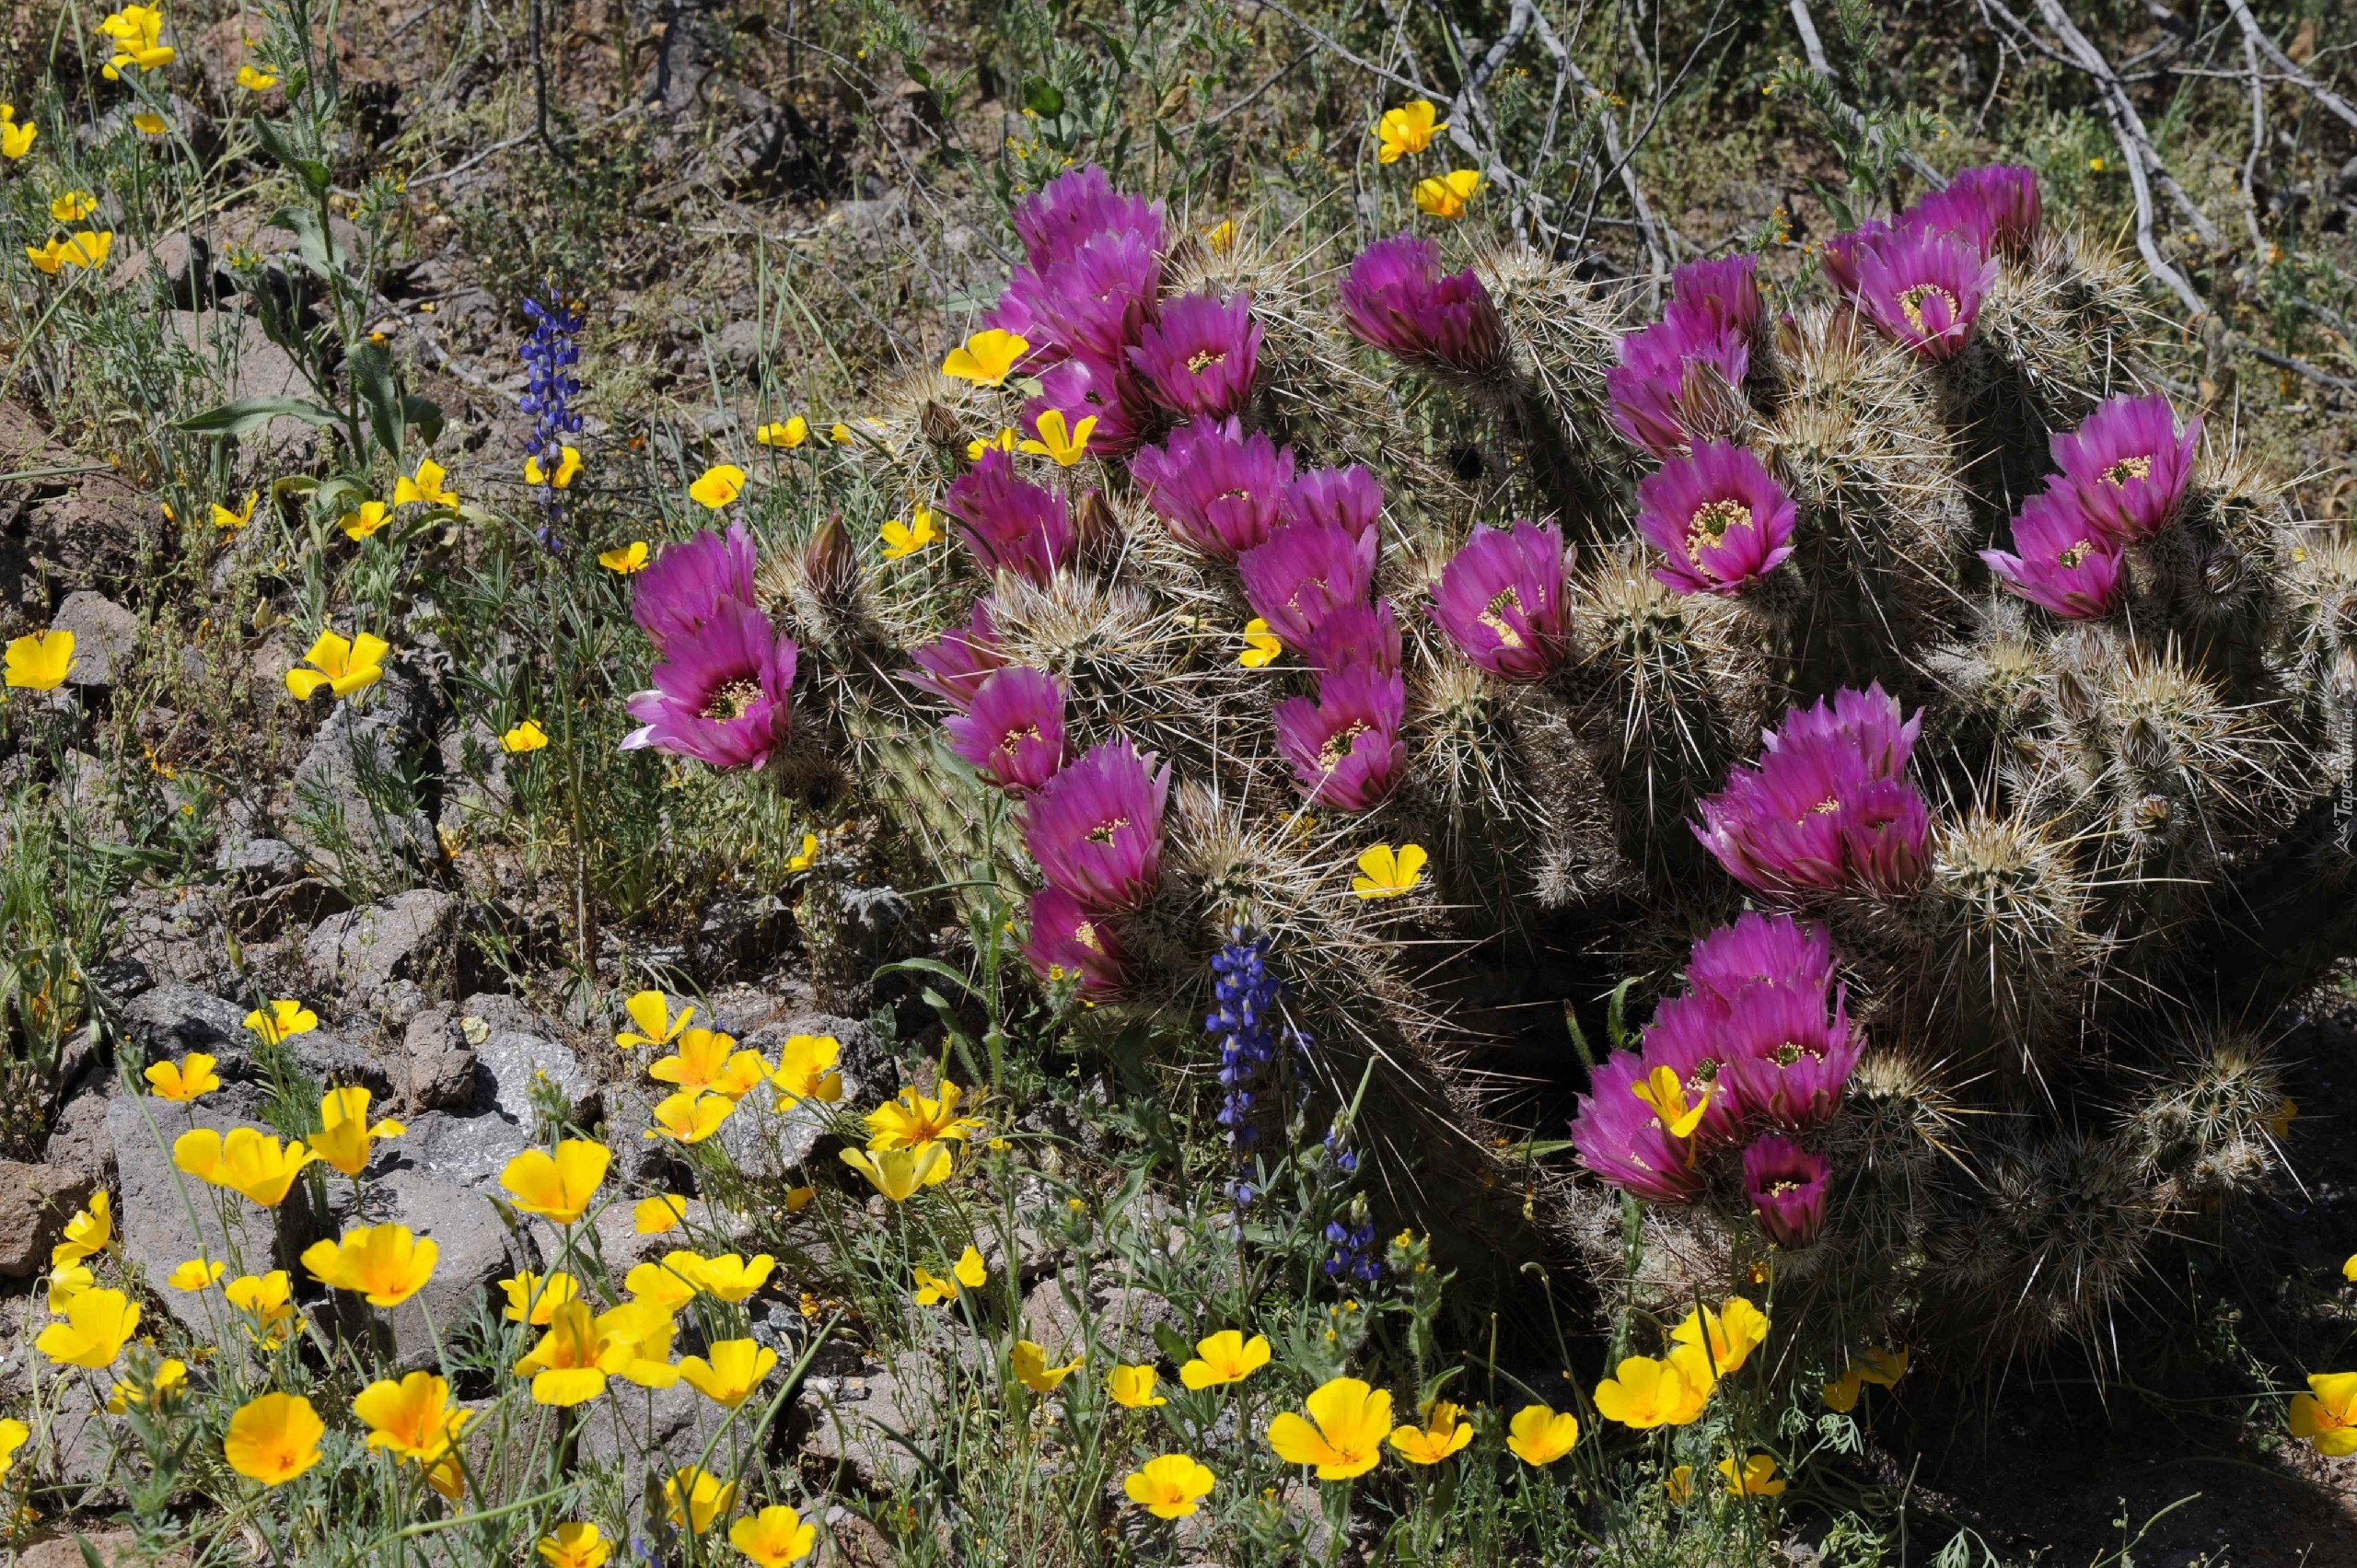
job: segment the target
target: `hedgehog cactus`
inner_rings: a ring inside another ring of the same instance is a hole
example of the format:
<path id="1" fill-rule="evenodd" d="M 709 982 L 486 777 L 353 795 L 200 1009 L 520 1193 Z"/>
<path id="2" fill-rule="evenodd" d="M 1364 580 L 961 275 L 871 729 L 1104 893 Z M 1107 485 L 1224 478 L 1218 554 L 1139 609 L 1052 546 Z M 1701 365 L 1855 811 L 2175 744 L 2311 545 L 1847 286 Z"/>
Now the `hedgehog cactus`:
<path id="1" fill-rule="evenodd" d="M 880 488 L 945 510 L 958 543 L 911 561 L 862 550 L 850 587 L 823 592 L 813 551 L 780 552 L 762 583 L 807 669 L 795 723 L 853 752 L 920 827 L 987 854 L 1028 909 L 1033 967 L 1099 1003 L 1084 1031 L 1141 1009 L 1200 1010 L 1205 961 L 1247 926 L 1318 1027 L 1315 1072 L 1340 1094 L 1376 1070 L 1363 1121 L 1399 1204 L 1480 1217 L 1454 1193 L 1532 1191 L 1485 1167 L 1492 1107 L 1480 1053 L 1547 999 L 1585 1005 L 1631 966 L 1660 998 L 1637 1046 L 1585 1071 L 1564 1041 L 1523 1042 L 1577 1101 L 1576 1169 L 1544 1172 L 1527 1211 L 1622 1292 L 1676 1299 L 1744 1262 L 1772 1264 L 1852 1342 L 1913 1335 L 2012 1354 L 2094 1330 L 2131 1288 L 2178 1214 L 2252 1191 L 2278 1162 L 2265 1050 L 2190 1016 L 2187 970 L 2224 941 L 2256 878 L 2338 885 L 2344 855 L 2310 828 L 2346 767 L 2357 673 L 2357 555 L 2302 528 L 2194 412 L 2139 386 L 2133 273 L 2046 216 L 2027 170 L 1982 168 L 1823 248 L 1823 280 L 1779 281 L 1745 255 L 1680 268 L 1658 321 L 1518 250 L 1452 269 L 1430 240 L 1384 239 L 1342 266 L 1248 237 L 1207 244 L 1088 168 L 1059 178 L 1016 211 L 1025 259 L 988 323 L 1023 340 L 1004 385 L 925 377 L 867 444 Z M 1379 900 L 1352 889 L 1362 851 L 1414 840 L 1435 847 L 1429 881 Z M 641 590 L 739 570 L 717 540 L 658 560 Z M 1642 1201 L 1644 1261 L 1631 1280 L 1612 1187 Z M 2200 998 L 2229 1012 L 2281 977 Z M 985 835 L 1004 791 L 1020 832 Z"/>

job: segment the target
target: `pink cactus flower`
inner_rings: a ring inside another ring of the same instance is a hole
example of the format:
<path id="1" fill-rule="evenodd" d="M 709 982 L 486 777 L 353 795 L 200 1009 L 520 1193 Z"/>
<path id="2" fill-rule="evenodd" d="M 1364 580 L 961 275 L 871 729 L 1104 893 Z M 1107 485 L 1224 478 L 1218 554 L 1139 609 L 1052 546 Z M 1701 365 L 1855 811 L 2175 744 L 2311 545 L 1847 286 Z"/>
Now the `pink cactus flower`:
<path id="1" fill-rule="evenodd" d="M 1749 448 L 1708 440 L 1696 445 L 1689 456 L 1672 457 L 1638 484 L 1639 529 L 1668 559 L 1652 575 L 1674 591 L 1735 597 L 1756 586 L 1791 555 L 1797 514 L 1794 503 Z"/>
<path id="2" fill-rule="evenodd" d="M 2123 559 L 2119 545 L 2088 515 L 2077 493 L 2066 484 L 2050 486 L 2029 499 L 2011 524 L 2016 553 L 1986 549 L 1980 557 L 2014 593 L 2059 616 L 2074 620 L 2099 620 L 2116 611 L 2124 597 Z"/>
<path id="3" fill-rule="evenodd" d="M 1084 909 L 1101 914 L 1138 909 L 1152 898 L 1158 884 L 1164 814 L 1169 784 L 1168 770 L 1154 771 L 1152 754 L 1141 755 L 1127 739 L 1101 742 L 1050 779 L 1025 801 L 1025 845 L 1049 883 L 1071 895 Z"/>
<path id="4" fill-rule="evenodd" d="M 1142 450 L 1132 464 L 1132 474 L 1145 490 L 1148 503 L 1182 541 L 1206 553 L 1229 561 L 1266 541 L 1275 526 L 1280 502 L 1295 474 L 1292 448 L 1276 447 L 1265 434 L 1245 435 L 1238 420 L 1190 424 L 1175 430 L 1163 446 Z"/>
<path id="5" fill-rule="evenodd" d="M 2114 541 L 2123 545 L 2151 537 L 2167 527 L 2177 515 L 2191 479 L 2203 424 L 2198 415 L 2179 424 L 2165 396 L 2117 397 L 2102 405 L 2076 431 L 2051 438 L 2051 455 L 2092 525 Z"/>
<path id="6" fill-rule="evenodd" d="M 1316 700 L 1290 697 L 1276 704 L 1272 713 L 1280 749 L 1290 762 L 1302 791 L 1313 804 L 1343 811 L 1364 811 L 1387 799 L 1405 773 L 1407 756 L 1399 737 L 1405 704 L 1404 682 L 1399 673 L 1346 668 L 1321 679 Z"/>
<path id="7" fill-rule="evenodd" d="M 969 710 L 943 721 L 952 750 L 992 782 L 1010 790 L 1034 790 L 1051 779 L 1063 764 L 1066 740 L 1064 684 L 1045 672 L 1024 665 L 999 669 L 982 682 Z"/>
<path id="8" fill-rule="evenodd" d="M 651 677 L 653 689 L 631 696 L 625 706 L 642 725 L 621 742 L 623 749 L 655 749 L 723 768 L 761 768 L 787 736 L 791 720 L 789 692 L 796 671 L 797 645 L 776 632 L 765 615 L 742 600 L 724 598 L 702 625 L 668 637 Z"/>
<path id="9" fill-rule="evenodd" d="M 1541 679 L 1560 665 L 1570 648 L 1564 547 L 1556 525 L 1518 519 L 1507 528 L 1478 528 L 1447 563 L 1434 587 L 1430 610 L 1433 618 L 1469 661 L 1507 681 Z"/>

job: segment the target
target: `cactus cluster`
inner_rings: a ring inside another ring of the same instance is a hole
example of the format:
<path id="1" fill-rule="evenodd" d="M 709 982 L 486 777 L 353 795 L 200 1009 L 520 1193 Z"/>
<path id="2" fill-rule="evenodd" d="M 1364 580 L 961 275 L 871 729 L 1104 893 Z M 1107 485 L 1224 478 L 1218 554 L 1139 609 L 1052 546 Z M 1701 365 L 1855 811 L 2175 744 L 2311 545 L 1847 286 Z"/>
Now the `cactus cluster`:
<path id="1" fill-rule="evenodd" d="M 2284 1103 L 2262 1039 L 2215 1023 L 2260 992 L 2202 971 L 2261 880 L 2331 886 L 2343 855 L 2317 822 L 2348 763 L 2357 556 L 2301 521 L 2219 429 L 2153 387 L 2131 269 L 2044 213 L 2027 170 L 1969 169 L 1907 210 L 1831 240 L 1794 281 L 1739 255 L 1680 268 L 1660 312 L 1513 248 L 1451 273 L 1433 242 L 1402 235 L 1347 260 L 1289 233 L 1195 232 L 1087 168 L 1027 198 L 1015 219 L 1026 257 L 982 331 L 864 434 L 875 473 L 955 535 L 930 553 L 865 547 L 841 526 L 771 561 L 760 590 L 801 653 L 797 726 L 1028 901 L 1028 952 L 1050 990 L 1123 1009 L 1202 1010 L 1206 957 L 1247 930 L 1317 1025 L 1316 1068 L 1344 1099 L 1364 1076 L 1389 1202 L 1444 1203 L 1454 1176 L 1488 1177 L 1617 1287 L 1666 1302 L 1717 1294 L 1731 1270 L 1773 1266 L 1833 1342 L 1945 1342 L 2003 1357 L 2095 1330 L 2183 1215 L 2249 1192 L 2275 1168 Z M 1568 1039 L 1527 1042 L 1512 1061 L 1579 1095 L 1578 1161 L 1537 1181 L 1488 1167 L 1502 1089 L 1484 1055 L 1536 1000 L 1589 1002 L 1624 973 L 1661 998 L 1633 1048 L 1587 1070 Z M 1353 877 L 1363 852 L 1426 845 L 1430 872 L 1404 891 Z M 1615 1186 L 1641 1200 L 1645 1242 L 1632 1280 Z"/>

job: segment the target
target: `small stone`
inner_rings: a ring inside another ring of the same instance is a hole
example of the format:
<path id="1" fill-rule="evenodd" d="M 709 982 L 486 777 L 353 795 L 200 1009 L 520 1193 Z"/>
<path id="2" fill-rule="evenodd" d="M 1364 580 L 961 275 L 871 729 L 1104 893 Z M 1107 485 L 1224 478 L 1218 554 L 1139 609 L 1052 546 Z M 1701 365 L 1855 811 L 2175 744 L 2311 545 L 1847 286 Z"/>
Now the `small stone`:
<path id="1" fill-rule="evenodd" d="M 322 1088 L 356 1086 L 368 1088 L 379 1107 L 392 1097 L 395 1087 L 393 1077 L 377 1059 L 360 1046 L 320 1029 L 291 1037 L 285 1043 L 287 1051 L 301 1068 L 318 1081 Z"/>
<path id="2" fill-rule="evenodd" d="M 432 967 L 446 947 L 455 918 L 456 901 L 447 892 L 418 888 L 379 902 L 329 917 L 316 927 L 305 943 L 306 962 L 316 983 L 339 993 L 364 999 L 401 978 L 411 978 Z"/>
<path id="3" fill-rule="evenodd" d="M 224 845 L 216 860 L 217 867 L 248 887 L 267 887 L 282 885 L 300 878 L 304 873 L 304 861 L 299 852 L 291 844 L 280 839 L 264 837 L 246 839 Z"/>
<path id="4" fill-rule="evenodd" d="M 914 1483 L 922 1463 L 903 1435 L 928 1431 L 945 1394 L 938 1369 L 923 1355 L 909 1354 L 892 1366 L 872 1366 L 864 1377 L 808 1377 L 797 1398 L 797 1415 L 807 1425 L 799 1448 L 803 1456 L 836 1468 L 842 1479 L 872 1494 L 886 1495 Z"/>
<path id="5" fill-rule="evenodd" d="M 532 1097 L 535 1084 L 544 1079 L 561 1095 L 568 1106 L 578 1107 L 587 1104 L 596 1086 L 572 1050 L 552 1039 L 512 1029 L 493 1029 L 476 1049 L 476 1060 L 493 1082 L 493 1099 L 500 1114 L 528 1129 L 534 1121 Z"/>
<path id="6" fill-rule="evenodd" d="M 463 1113 L 474 1108 L 479 1070 L 475 1051 L 447 1013 L 433 1009 L 411 1018 L 404 1032 L 403 1053 L 406 1068 L 405 1102 L 412 1110 L 447 1110 Z"/>
<path id="7" fill-rule="evenodd" d="M 97 1185 L 90 1174 L 64 1165 L 0 1160 L 0 1276 L 16 1279 L 30 1278 L 48 1265 L 50 1248 L 60 1238 L 64 1223 L 89 1199 Z"/>
<path id="8" fill-rule="evenodd" d="M 68 1099 L 52 1127 L 43 1155 L 44 1163 L 75 1172 L 94 1186 L 112 1185 L 117 1168 L 107 1121 L 111 1086 L 102 1086 Z"/>
<path id="9" fill-rule="evenodd" d="M 439 1111 L 425 1111 L 408 1122 L 408 1131 L 390 1145 L 395 1167 L 409 1167 L 450 1184 L 478 1191 L 493 1191 L 505 1166 L 527 1147 L 527 1134 L 514 1121 L 496 1114 L 457 1116 Z"/>
<path id="10" fill-rule="evenodd" d="M 1054 1358 L 1066 1359 L 1091 1350 L 1090 1334 L 1106 1353 L 1126 1362 L 1155 1357 L 1155 1328 L 1159 1325 L 1179 1328 L 1179 1315 L 1163 1296 L 1139 1287 L 1098 1284 L 1085 1304 L 1089 1307 L 1086 1320 L 1071 1298 L 1077 1286 L 1067 1287 L 1063 1275 L 1052 1275 L 1038 1283 L 1024 1299 L 1022 1310 L 1025 1336 L 1040 1344 Z"/>
<path id="11" fill-rule="evenodd" d="M 68 684 L 78 687 L 110 686 L 126 674 L 139 642 L 140 623 L 136 615 L 97 592 L 81 589 L 67 596 L 50 621 L 52 628 L 72 631 L 75 639 L 73 662 L 66 677 Z"/>

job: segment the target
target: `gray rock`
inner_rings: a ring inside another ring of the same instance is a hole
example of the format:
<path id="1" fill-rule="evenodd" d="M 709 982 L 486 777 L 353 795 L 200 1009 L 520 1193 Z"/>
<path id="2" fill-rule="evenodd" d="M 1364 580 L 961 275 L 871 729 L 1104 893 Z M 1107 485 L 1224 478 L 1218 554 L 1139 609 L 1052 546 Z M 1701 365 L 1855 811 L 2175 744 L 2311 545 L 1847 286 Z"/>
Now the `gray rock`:
<path id="1" fill-rule="evenodd" d="M 368 1088 L 379 1108 L 393 1096 L 396 1085 L 385 1066 L 363 1048 L 335 1034 L 316 1030 L 289 1038 L 285 1046 L 298 1065 L 319 1082 L 321 1088 L 357 1086 Z"/>
<path id="2" fill-rule="evenodd" d="M 295 1267 L 301 1246 L 309 1240 L 309 1217 L 300 1180 L 276 1209 L 266 1209 L 181 1173 L 172 1164 L 173 1141 L 192 1125 L 223 1133 L 243 1123 L 208 1110 L 201 1101 L 192 1109 L 134 1095 L 120 1095 L 109 1108 L 108 1125 L 119 1172 L 118 1231 L 126 1260 L 142 1271 L 151 1289 L 177 1318 L 202 1333 L 217 1334 L 222 1327 L 211 1319 L 220 1302 L 216 1292 L 186 1293 L 164 1287 L 163 1281 L 179 1263 L 201 1256 L 226 1262 L 233 1272 L 264 1272 L 273 1267 Z"/>
<path id="3" fill-rule="evenodd" d="M 429 1110 L 409 1121 L 407 1132 L 392 1145 L 394 1162 L 451 1185 L 479 1192 L 496 1192 L 498 1179 L 507 1163 L 526 1149 L 527 1133 L 509 1119 L 494 1114 L 459 1116 Z"/>
<path id="4" fill-rule="evenodd" d="M 739 1171 L 756 1178 L 778 1177 L 805 1164 L 826 1132 L 825 1107 L 803 1100 L 782 1111 L 774 1109 L 775 1094 L 764 1085 L 744 1097 L 715 1135 Z M 856 1094 L 847 1074 L 845 1080 L 846 1100 Z"/>
<path id="5" fill-rule="evenodd" d="M 797 1425 L 807 1423 L 800 1443 L 800 1455 L 835 1469 L 839 1484 L 847 1483 L 876 1495 L 887 1495 L 913 1482 L 922 1470 L 916 1435 L 930 1431 L 946 1392 L 940 1369 L 926 1357 L 911 1354 L 890 1366 L 871 1366 L 864 1376 L 807 1378 L 797 1397 Z"/>
<path id="6" fill-rule="evenodd" d="M 110 1098 L 109 1089 L 100 1087 L 68 1099 L 52 1127 L 42 1157 L 46 1164 L 72 1170 L 89 1180 L 92 1186 L 111 1186 L 117 1169 L 107 1120 Z"/>
<path id="7" fill-rule="evenodd" d="M 430 864 L 439 853 L 432 824 L 409 784 L 417 736 L 397 706 L 400 700 L 390 675 L 379 685 L 333 704 L 292 777 L 295 803 L 285 831 L 317 865 L 334 866 L 348 851 L 417 865 Z"/>
<path id="8" fill-rule="evenodd" d="M 310 401 L 315 397 L 290 354 L 268 339 L 258 318 L 240 311 L 171 311 L 170 324 L 183 342 L 211 368 L 216 394 L 222 402 L 258 396 L 291 396 Z M 312 428 L 299 421 L 284 418 L 273 420 L 247 442 L 266 452 L 290 453 L 314 443 Z"/>
<path id="9" fill-rule="evenodd" d="M 615 1378 L 605 1396 L 587 1406 L 580 1434 L 581 1458 L 598 1464 L 630 1463 L 647 1454 L 675 1456 L 677 1464 L 691 1463 L 731 1413 L 683 1382 L 668 1388 L 644 1389 Z M 749 1399 L 736 1413 L 733 1445 L 749 1449 L 747 1437 L 767 1404 L 757 1397 Z M 735 1465 L 731 1436 L 721 1437 L 708 1468 L 722 1475 L 742 1473 Z"/>
<path id="10" fill-rule="evenodd" d="M 419 889 L 323 920 L 304 942 L 307 965 L 315 982 L 338 993 L 364 999 L 399 978 L 412 977 L 433 967 L 447 944 L 455 920 L 456 900 L 437 889 Z"/>
<path id="11" fill-rule="evenodd" d="M 186 1568 L 192 1559 L 188 1550 L 180 1547 L 151 1560 L 141 1552 L 135 1532 L 128 1529 L 107 1529 L 77 1534 L 53 1536 L 24 1545 L 16 1559 L 17 1568 L 86 1568 L 85 1543 L 101 1568 Z M 104 1422 L 85 1410 L 79 1419 L 95 1427 Z"/>
<path id="12" fill-rule="evenodd" d="M 29 1279 L 48 1265 L 50 1249 L 60 1237 L 64 1224 L 97 1189 L 91 1174 L 64 1164 L 32 1164 L 0 1160 L 0 1277 Z"/>
<path id="13" fill-rule="evenodd" d="M 476 1061 L 492 1080 L 493 1102 L 501 1114 L 527 1129 L 534 1123 L 532 1095 L 535 1084 L 544 1078 L 572 1106 L 578 1107 L 589 1101 L 596 1086 L 572 1050 L 555 1040 L 515 1029 L 496 1028 L 475 1047 Z"/>
<path id="14" fill-rule="evenodd" d="M 152 988 L 128 1004 L 122 1013 L 132 1040 L 139 1049 L 137 1065 L 167 1058 L 176 1059 L 192 1051 L 204 1051 L 226 1063 L 242 1064 L 255 1039 L 242 1023 L 250 1008 L 174 981 Z"/>
<path id="15" fill-rule="evenodd" d="M 280 839 L 261 837 L 225 842 L 216 858 L 216 866 L 240 883 L 251 888 L 273 887 L 292 882 L 303 877 L 305 865 L 302 855 L 293 845 Z"/>
<path id="16" fill-rule="evenodd" d="M 96 592 L 85 589 L 68 595 L 52 619 L 51 626 L 71 631 L 75 636 L 75 653 L 66 683 L 78 687 L 110 686 L 126 673 L 139 643 L 140 624 L 137 615 Z"/>
<path id="17" fill-rule="evenodd" d="M 403 1090 L 406 1105 L 412 1110 L 448 1110 L 463 1114 L 474 1109 L 479 1071 L 477 1055 L 455 1020 L 447 1013 L 434 1009 L 410 1018 L 403 1036 L 403 1059 L 407 1075 Z"/>
<path id="18" fill-rule="evenodd" d="M 1040 1280 L 1026 1296 L 1021 1308 L 1025 1335 L 1060 1360 L 1099 1349 L 1119 1360 L 1152 1359 L 1156 1353 L 1153 1331 L 1157 1325 L 1183 1328 L 1178 1311 L 1159 1295 L 1135 1286 L 1100 1284 L 1087 1294 L 1086 1313 L 1074 1300 L 1081 1288 L 1060 1274 Z"/>
<path id="19" fill-rule="evenodd" d="M 390 1336 L 392 1355 L 400 1372 L 426 1368 L 437 1361 L 436 1339 L 447 1343 L 456 1326 L 473 1318 L 477 1303 L 515 1267 L 507 1230 L 483 1192 L 435 1177 L 414 1167 L 389 1171 L 368 1188 L 368 1207 L 353 1224 L 398 1224 L 436 1243 L 437 1255 L 432 1278 L 421 1291 L 396 1308 L 375 1314 Z"/>

